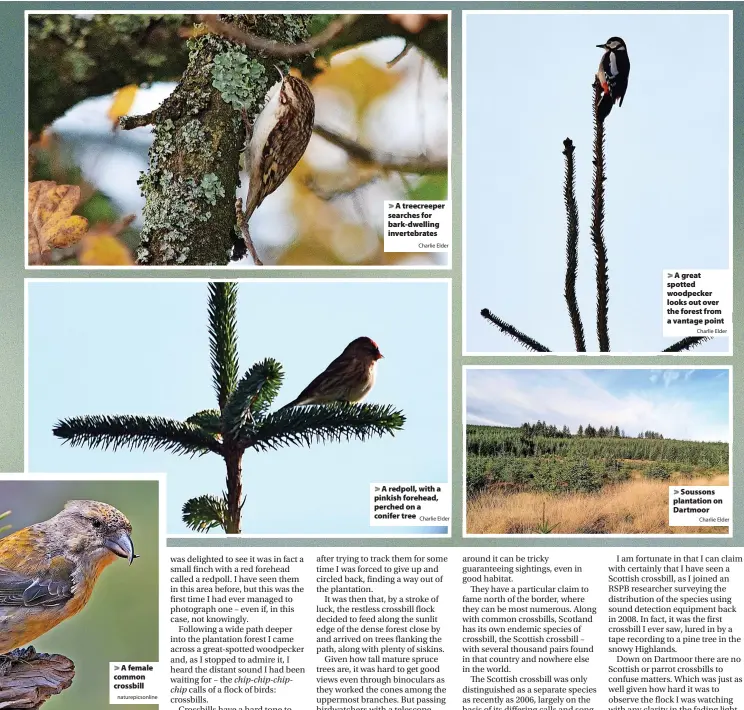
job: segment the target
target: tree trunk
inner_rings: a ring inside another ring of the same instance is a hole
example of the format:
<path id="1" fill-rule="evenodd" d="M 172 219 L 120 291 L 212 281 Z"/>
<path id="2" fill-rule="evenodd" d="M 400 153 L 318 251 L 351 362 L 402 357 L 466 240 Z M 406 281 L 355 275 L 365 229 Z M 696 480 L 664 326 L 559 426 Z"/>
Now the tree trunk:
<path id="1" fill-rule="evenodd" d="M 155 135 L 149 158 L 149 169 L 139 182 L 146 202 L 143 212 L 142 244 L 138 254 L 138 263 L 145 265 L 211 265 L 228 263 L 236 233 L 235 199 L 238 183 L 239 161 L 245 142 L 245 133 L 239 105 L 243 105 L 251 123 L 262 107 L 266 93 L 279 77 L 272 58 L 258 58 L 248 50 L 221 37 L 208 34 L 189 39 L 190 56 L 187 69 L 172 95 L 147 119 L 155 124 Z M 309 15 L 277 15 L 227 15 L 222 18 L 256 35 L 287 43 L 295 43 L 307 39 Z M 123 121 L 125 129 L 144 124 L 136 116 Z"/>
<path id="2" fill-rule="evenodd" d="M 227 498 L 227 526 L 225 532 L 228 534 L 241 534 L 241 509 L 242 487 L 242 452 L 235 450 L 230 450 L 226 452 L 225 458 L 227 470 L 226 486 Z"/>

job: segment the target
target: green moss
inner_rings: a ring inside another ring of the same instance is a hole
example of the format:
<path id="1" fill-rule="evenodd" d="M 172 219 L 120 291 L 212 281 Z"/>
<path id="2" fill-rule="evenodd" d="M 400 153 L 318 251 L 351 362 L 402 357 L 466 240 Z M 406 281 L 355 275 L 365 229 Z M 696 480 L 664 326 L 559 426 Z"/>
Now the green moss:
<path id="1" fill-rule="evenodd" d="M 288 14 L 282 16 L 284 24 L 284 41 L 289 44 L 295 44 L 304 41 L 307 37 L 308 33 L 308 29 L 312 16 L 304 15 L 296 15 Z"/>
<path id="2" fill-rule="evenodd" d="M 141 84 L 159 80 L 172 80 L 181 75 L 186 62 L 184 42 L 177 32 L 184 22 L 184 15 L 100 15 L 88 16 L 76 14 L 47 15 L 31 13 L 28 19 L 28 62 L 29 128 L 35 132 L 65 113 L 71 107 L 89 97 L 106 95 L 128 84 Z"/>
<path id="3" fill-rule="evenodd" d="M 271 37 L 280 42 L 288 44 L 296 44 L 307 39 L 309 32 L 309 25 L 312 20 L 313 15 L 293 14 L 268 14 L 257 16 L 256 21 L 256 27 L 252 30 L 262 36 Z"/>
<path id="4" fill-rule="evenodd" d="M 67 67 L 71 80 L 77 82 L 82 82 L 86 80 L 91 69 L 95 66 L 95 62 L 82 51 L 76 48 L 69 50 L 66 56 L 67 62 Z"/>

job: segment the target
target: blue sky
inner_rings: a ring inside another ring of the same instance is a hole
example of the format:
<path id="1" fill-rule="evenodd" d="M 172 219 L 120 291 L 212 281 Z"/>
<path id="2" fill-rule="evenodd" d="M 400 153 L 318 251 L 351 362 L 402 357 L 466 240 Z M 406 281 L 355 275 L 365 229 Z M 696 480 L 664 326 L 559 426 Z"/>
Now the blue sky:
<path id="1" fill-rule="evenodd" d="M 478 314 L 485 307 L 554 351 L 575 352 L 564 296 L 566 221 L 563 199 L 563 140 L 568 136 L 575 142 L 580 232 L 578 296 L 589 350 L 596 350 L 594 260 L 590 236 L 593 123 L 591 84 L 603 51 L 596 46 L 615 34 L 626 40 L 632 65 L 628 90 L 622 108 L 615 107 L 606 122 L 606 203 L 605 236 L 609 255 L 611 348 L 617 352 L 658 352 L 676 340 L 662 337 L 662 270 L 669 268 L 729 268 L 729 16 L 722 14 L 474 14 L 466 17 L 466 349 L 470 352 L 526 352 Z M 700 351 L 726 351 L 729 339 L 720 337 L 696 349 Z"/>
<path id="2" fill-rule="evenodd" d="M 466 377 L 467 399 L 467 423 L 508 426 L 541 420 L 560 427 L 567 424 L 574 434 L 579 425 L 618 426 L 632 437 L 645 430 L 660 431 L 665 437 L 701 441 L 730 441 L 729 420 L 729 371 L 725 369 L 618 369 L 534 369 L 468 369 Z"/>
<path id="3" fill-rule="evenodd" d="M 260 453 L 248 452 L 244 459 L 244 533 L 350 534 L 431 532 L 430 528 L 369 528 L 368 523 L 368 483 L 380 481 L 444 482 L 448 480 L 448 310 L 446 282 L 280 282 L 274 279 L 240 283 L 238 310 L 239 346 L 241 372 L 263 357 L 276 357 L 285 366 L 285 382 L 275 405 L 288 403 L 355 338 L 362 335 L 373 337 L 385 357 L 378 364 L 377 382 L 367 402 L 393 405 L 407 415 L 405 429 L 397 435 L 360 442 L 325 444 Z M 209 362 L 206 282 L 169 281 L 28 282 L 28 463 L 30 472 L 164 472 L 168 473 L 168 533 L 188 533 L 181 520 L 181 505 L 193 496 L 223 491 L 225 470 L 222 458 L 212 455 L 192 459 L 161 452 L 102 451 L 70 447 L 52 436 L 52 428 L 59 419 L 86 414 L 148 414 L 183 419 L 198 411 L 216 407 Z"/>

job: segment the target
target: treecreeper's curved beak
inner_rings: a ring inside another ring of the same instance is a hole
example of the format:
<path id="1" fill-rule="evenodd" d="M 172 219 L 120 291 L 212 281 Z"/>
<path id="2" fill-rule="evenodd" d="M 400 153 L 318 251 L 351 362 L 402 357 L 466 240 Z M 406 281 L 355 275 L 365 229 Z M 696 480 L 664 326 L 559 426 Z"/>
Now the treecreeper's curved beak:
<path id="1" fill-rule="evenodd" d="M 130 536 L 124 531 L 120 531 L 113 536 L 106 539 L 105 546 L 115 554 L 120 557 L 128 559 L 130 565 L 138 556 L 134 552 L 134 546 Z"/>

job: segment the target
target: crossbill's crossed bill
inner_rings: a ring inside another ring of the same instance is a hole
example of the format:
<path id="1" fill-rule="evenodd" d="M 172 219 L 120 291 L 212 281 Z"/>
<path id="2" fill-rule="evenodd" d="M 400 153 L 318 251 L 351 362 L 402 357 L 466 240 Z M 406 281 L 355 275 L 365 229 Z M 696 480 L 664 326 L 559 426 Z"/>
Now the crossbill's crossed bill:
<path id="1" fill-rule="evenodd" d="M 132 527 L 128 519 L 117 509 L 105 503 L 86 500 L 74 500 L 66 503 L 62 511 L 47 521 L 35 524 L 0 539 L 0 655 L 24 646 L 81 610 L 89 599 L 101 571 L 118 557 L 128 559 L 130 564 L 136 556 L 131 538 Z"/>

